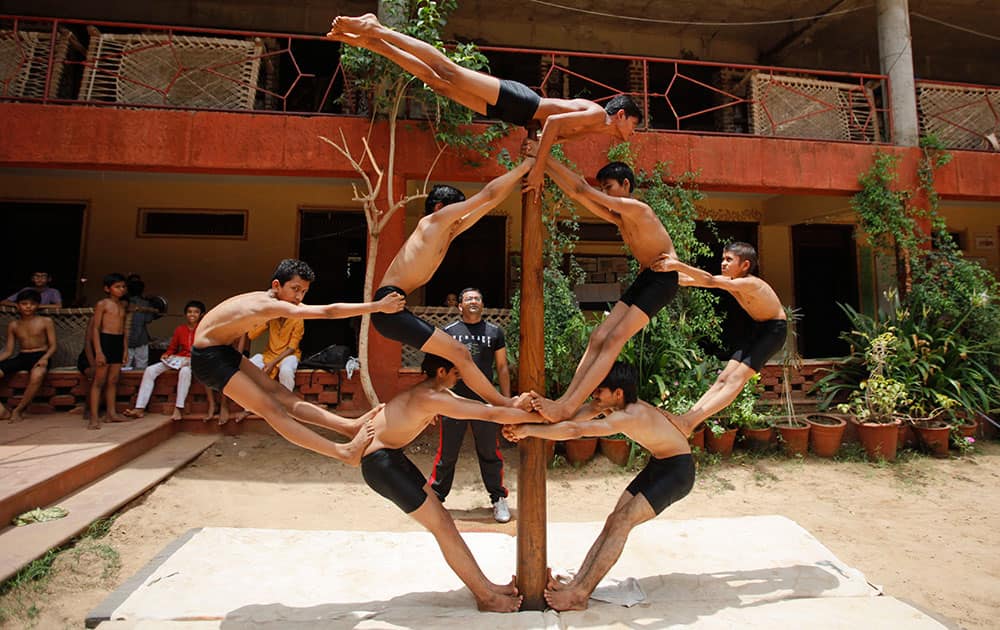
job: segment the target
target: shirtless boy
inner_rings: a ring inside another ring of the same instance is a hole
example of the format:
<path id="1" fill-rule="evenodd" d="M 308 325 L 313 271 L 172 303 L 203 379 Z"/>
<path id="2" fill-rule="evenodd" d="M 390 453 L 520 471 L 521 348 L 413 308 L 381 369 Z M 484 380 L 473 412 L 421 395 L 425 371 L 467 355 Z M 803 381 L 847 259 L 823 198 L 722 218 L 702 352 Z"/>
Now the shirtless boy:
<path id="1" fill-rule="evenodd" d="M 632 99 L 625 95 L 614 96 L 604 107 L 585 99 L 542 98 L 520 82 L 501 79 L 459 66 L 433 46 L 421 40 L 399 33 L 380 24 L 376 16 L 370 13 L 359 17 L 338 16 L 332 23 L 328 38 L 366 49 L 389 59 L 428 85 L 435 93 L 459 103 L 480 114 L 521 126 L 527 126 L 534 120 L 542 124 L 537 164 L 527 177 L 527 188 L 538 190 L 542 182 L 549 152 L 553 145 L 568 139 L 589 134 L 609 135 L 618 140 L 628 140 L 644 116 Z"/>
<path id="2" fill-rule="evenodd" d="M 102 388 L 105 396 L 107 422 L 127 422 L 127 418 L 117 413 L 116 404 L 117 387 L 122 365 L 127 360 L 127 341 L 124 331 L 127 304 L 123 299 L 127 292 L 126 279 L 122 274 L 112 273 L 105 276 L 103 280 L 103 287 L 108 296 L 97 303 L 92 318 L 92 327 L 88 326 L 94 355 L 94 374 L 90 389 L 88 400 L 90 411 L 88 429 L 99 429 L 99 404 Z"/>
<path id="3" fill-rule="evenodd" d="M 344 318 L 375 312 L 398 312 L 404 305 L 403 296 L 389 293 L 375 302 L 354 304 L 306 305 L 301 303 L 316 275 L 304 261 L 284 259 L 273 272 L 270 290 L 242 294 L 227 299 L 204 315 L 196 330 L 191 356 L 192 374 L 205 385 L 224 394 L 245 408 L 261 416 L 284 438 L 302 447 L 356 466 L 373 435 L 369 421 L 379 406 L 357 419 L 343 418 L 301 399 L 265 374 L 231 345 L 249 330 L 268 320 L 280 317 L 305 319 Z M 303 426 L 298 421 L 328 428 L 353 439 L 344 444 L 332 442 Z"/>
<path id="4" fill-rule="evenodd" d="M 678 271 L 680 285 L 722 289 L 730 293 L 755 322 L 751 337 L 740 344 L 713 385 L 686 413 L 678 416 L 668 415 L 675 424 L 688 434 L 701 422 L 730 404 L 754 374 L 759 372 L 764 363 L 784 346 L 787 330 L 786 313 L 777 295 L 771 286 L 758 277 L 750 274 L 757 268 L 757 252 L 752 245 L 735 241 L 724 248 L 720 275 L 714 275 L 679 261 L 676 257 L 664 256 L 654 264 L 653 268 L 662 271 Z"/>
<path id="5" fill-rule="evenodd" d="M 570 582 L 563 584 L 550 577 L 544 595 L 550 607 L 558 611 L 586 609 L 591 593 L 619 558 L 629 534 L 636 526 L 655 517 L 667 507 L 685 497 L 692 489 L 695 477 L 695 467 L 686 436 L 666 418 L 661 410 L 637 398 L 637 372 L 635 367 L 617 361 L 593 393 L 591 402 L 580 407 L 570 420 L 548 426 L 529 424 L 504 427 L 504 435 L 515 441 L 528 437 L 556 440 L 564 440 L 588 436 L 605 436 L 622 432 L 647 449 L 651 455 L 649 462 L 623 492 L 599 536 L 588 552 L 577 574 Z"/>
<path id="6" fill-rule="evenodd" d="M 449 391 L 457 382 L 460 373 L 451 362 L 428 352 L 421 366 L 428 379 L 393 398 L 374 418 L 375 436 L 361 460 L 362 473 L 366 482 L 373 490 L 391 501 L 434 535 L 448 564 L 473 594 L 481 611 L 512 612 L 518 610 L 522 600 L 512 582 L 504 586 L 492 583 L 484 575 L 458 531 L 451 516 L 445 509 L 422 473 L 405 455 L 402 449 L 420 434 L 439 415 L 457 419 L 478 419 L 509 425 L 542 420 L 539 416 L 513 407 L 499 407 L 460 397 Z"/>
<path id="7" fill-rule="evenodd" d="M 617 226 L 625 243 L 639 264 L 640 273 L 615 305 L 609 315 L 591 334 L 587 347 L 570 384 L 558 400 L 552 401 L 536 395 L 533 400 L 534 408 L 551 421 L 560 421 L 574 413 L 603 379 L 627 341 L 644 327 L 676 294 L 678 284 L 676 272 L 656 272 L 649 267 L 662 255 L 676 256 L 673 243 L 662 222 L 648 205 L 630 197 L 635 188 L 635 176 L 631 168 L 620 162 L 608 163 L 596 174 L 601 190 L 592 187 L 581 177 L 559 162 L 551 160 L 546 172 L 569 196 L 595 215 Z"/>
<path id="8" fill-rule="evenodd" d="M 521 178 L 534 162 L 534 158 L 527 158 L 514 169 L 490 182 L 478 193 L 466 200 L 461 192 L 449 186 L 435 186 L 425 201 L 426 216 L 421 219 L 390 265 L 374 295 L 375 300 L 392 293 L 399 293 L 405 296 L 429 281 L 443 260 L 452 241 L 507 197 L 518 185 Z M 440 329 L 433 326 L 407 310 L 393 314 L 373 314 L 371 324 L 384 336 L 447 359 L 457 367 L 466 385 L 486 401 L 495 405 L 510 405 L 513 401 L 497 391 L 486 376 L 477 368 L 467 347 Z"/>
<path id="9" fill-rule="evenodd" d="M 8 325 L 6 343 L 0 354 L 0 380 L 19 371 L 30 371 L 29 382 L 18 405 L 11 411 L 0 403 L 0 419 L 9 419 L 12 424 L 23 420 L 24 411 L 32 401 L 41 385 L 48 368 L 48 362 L 56 350 L 56 339 L 54 325 L 50 318 L 36 315 L 41 302 L 41 294 L 35 289 L 24 289 L 15 296 L 19 317 Z M 20 349 L 19 354 L 13 355 L 15 339 Z"/>

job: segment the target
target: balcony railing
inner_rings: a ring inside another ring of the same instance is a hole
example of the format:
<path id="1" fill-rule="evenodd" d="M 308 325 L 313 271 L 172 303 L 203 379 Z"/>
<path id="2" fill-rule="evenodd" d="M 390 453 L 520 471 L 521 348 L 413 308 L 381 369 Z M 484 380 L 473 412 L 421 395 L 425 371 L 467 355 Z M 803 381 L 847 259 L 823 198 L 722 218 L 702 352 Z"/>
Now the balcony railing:
<path id="1" fill-rule="evenodd" d="M 0 15 L 0 96 L 2 100 L 140 108 L 156 108 L 322 115 L 364 116 L 369 98 L 355 89 L 339 62 L 340 44 L 317 36 L 112 22 L 8 16 Z M 875 74 L 816 71 L 763 66 L 603 54 L 483 47 L 494 75 L 519 80 L 546 96 L 566 98 L 580 97 L 602 102 L 621 92 L 633 96 L 645 112 L 644 130 L 713 134 L 737 134 L 875 143 L 891 141 L 887 77 Z M 952 115 L 972 105 L 921 106 L 928 131 L 946 126 L 987 137 L 980 124 L 969 127 L 968 119 Z M 996 119 L 997 99 L 995 90 L 979 99 Z M 988 148 L 964 138 L 960 148 Z M 932 84 L 922 82 L 919 87 L 922 103 Z M 926 97 L 939 104 L 940 97 Z"/>
<path id="2" fill-rule="evenodd" d="M 1000 151 L 1000 87 L 920 80 L 916 82 L 918 109 L 922 135 L 934 135 L 945 147 L 957 149 Z"/>

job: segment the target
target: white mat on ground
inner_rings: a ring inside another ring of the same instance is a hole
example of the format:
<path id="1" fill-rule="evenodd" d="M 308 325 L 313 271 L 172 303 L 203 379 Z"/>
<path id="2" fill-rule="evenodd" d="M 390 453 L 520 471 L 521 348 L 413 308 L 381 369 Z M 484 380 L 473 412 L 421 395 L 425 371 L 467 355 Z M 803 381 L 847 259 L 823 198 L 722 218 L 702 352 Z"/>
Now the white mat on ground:
<path id="1" fill-rule="evenodd" d="M 91 619 L 219 620 L 219 628 L 430 628 L 445 627 L 538 628 L 625 626 L 770 627 L 851 628 L 878 618 L 878 627 L 943 627 L 915 609 L 877 593 L 860 572 L 845 565 L 806 531 L 787 518 L 771 516 L 681 521 L 658 519 L 635 529 L 609 579 L 635 578 L 646 600 L 630 608 L 593 601 L 588 611 L 562 614 L 533 612 L 485 616 L 475 610 L 473 597 L 446 565 L 432 537 L 426 533 L 305 531 L 211 528 L 198 530 L 168 556 L 110 598 L 115 606 Z M 602 523 L 554 523 L 548 527 L 549 565 L 556 567 L 576 567 L 601 529 Z M 471 533 L 464 536 L 488 578 L 505 583 L 516 567 L 516 540 L 501 533 Z"/>

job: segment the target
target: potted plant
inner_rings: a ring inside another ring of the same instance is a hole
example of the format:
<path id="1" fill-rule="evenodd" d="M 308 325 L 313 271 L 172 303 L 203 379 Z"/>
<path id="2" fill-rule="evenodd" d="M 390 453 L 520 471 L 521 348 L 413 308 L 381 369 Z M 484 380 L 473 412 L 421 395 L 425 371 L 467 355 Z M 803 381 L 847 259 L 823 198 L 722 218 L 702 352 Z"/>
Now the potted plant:
<path id="1" fill-rule="evenodd" d="M 731 426 L 729 416 L 725 415 L 717 415 L 709 418 L 704 422 L 705 426 L 704 438 L 706 450 L 710 453 L 718 454 L 723 457 L 729 457 L 732 453 L 738 430 L 738 428 Z"/>
<path id="2" fill-rule="evenodd" d="M 599 438 L 599 448 L 602 454 L 614 463 L 620 466 L 627 466 L 632 449 L 632 441 L 622 433 L 617 433 L 613 435 Z"/>
<path id="3" fill-rule="evenodd" d="M 744 390 L 728 408 L 731 426 L 738 427 L 740 438 L 748 449 L 758 451 L 765 450 L 770 446 L 774 436 L 774 429 L 767 416 L 758 412 L 756 407 L 760 393 L 760 375 L 755 373 L 744 387 Z"/>
<path id="4" fill-rule="evenodd" d="M 797 416 L 792 397 L 791 379 L 793 370 L 799 372 L 802 366 L 802 358 L 797 349 L 797 331 L 796 324 L 801 318 L 800 311 L 791 307 L 785 306 L 787 325 L 785 342 L 778 356 L 778 360 L 782 367 L 782 386 L 780 398 L 785 415 L 774 416 L 771 421 L 778 432 L 782 448 L 787 455 L 796 456 L 804 456 L 808 450 L 810 425 Z"/>
<path id="5" fill-rule="evenodd" d="M 724 457 L 731 455 L 734 443 L 739 430 L 757 422 L 761 416 L 755 412 L 755 407 L 758 397 L 758 380 L 756 376 L 747 382 L 732 403 L 723 411 L 705 420 L 706 427 L 705 440 L 707 452 L 720 454 Z"/>
<path id="6" fill-rule="evenodd" d="M 841 446 L 847 422 L 840 414 L 820 413 L 816 413 L 806 416 L 806 422 L 810 425 L 809 442 L 809 448 L 816 456 L 829 458 L 836 455 Z"/>

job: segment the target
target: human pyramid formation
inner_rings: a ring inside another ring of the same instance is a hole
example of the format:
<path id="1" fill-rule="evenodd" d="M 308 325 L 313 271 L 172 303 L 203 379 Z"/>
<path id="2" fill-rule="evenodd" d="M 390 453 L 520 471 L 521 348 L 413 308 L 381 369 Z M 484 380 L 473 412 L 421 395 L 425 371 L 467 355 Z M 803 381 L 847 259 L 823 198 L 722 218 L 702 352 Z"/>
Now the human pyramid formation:
<path id="1" fill-rule="evenodd" d="M 652 453 L 649 463 L 625 490 L 574 578 L 565 584 L 550 575 L 544 597 L 555 610 L 585 609 L 590 594 L 619 558 L 629 532 L 690 492 L 696 472 L 686 437 L 698 423 L 731 403 L 746 382 L 785 343 L 785 313 L 772 287 L 753 275 L 757 252 L 744 242 L 726 246 L 721 275 L 713 275 L 678 261 L 669 233 L 648 205 L 630 197 L 636 180 L 629 166 L 611 162 L 597 173 L 600 191 L 557 161 L 546 159 L 553 144 L 585 134 L 604 134 L 627 140 L 641 120 L 641 110 L 625 95 L 616 96 L 603 108 L 590 100 L 541 98 L 524 85 L 459 67 L 430 45 L 387 28 L 371 15 L 336 18 L 326 37 L 382 54 L 429 85 L 434 91 L 481 113 L 515 124 L 542 123 L 542 135 L 537 145 L 527 144 L 523 162 L 468 199 L 451 187 L 435 187 L 426 201 L 426 213 L 392 261 L 371 303 L 310 306 L 301 303 L 314 275 L 304 262 L 285 259 L 275 271 L 270 290 L 236 295 L 209 311 L 197 328 L 191 364 L 195 377 L 261 416 L 290 442 L 361 468 L 366 483 L 434 534 L 447 562 L 473 594 L 481 611 L 516 612 L 522 601 L 513 582 L 497 585 L 486 578 L 441 502 L 436 499 L 425 477 L 401 450 L 439 415 L 460 419 L 480 419 L 505 425 L 504 434 L 512 440 L 534 437 L 554 440 L 625 433 Z M 442 261 L 452 240 L 505 199 L 526 178 L 526 187 L 537 190 L 547 173 L 567 194 L 597 216 L 616 225 L 642 271 L 592 335 L 569 388 L 555 401 L 529 391 L 511 399 L 498 393 L 474 363 L 467 347 L 405 309 L 405 296 L 428 282 Z M 372 313 L 372 323 L 383 336 L 424 350 L 425 381 L 356 419 L 344 418 L 302 400 L 258 370 L 231 345 L 248 330 L 274 318 L 340 318 Z M 679 285 L 727 289 L 758 324 L 754 334 L 734 355 L 711 388 L 687 413 L 674 416 L 638 399 L 635 368 L 615 360 L 625 343 L 673 298 Z M 323 426 L 351 438 L 347 443 L 330 442 L 299 423 Z M 485 403 L 459 397 L 450 391 L 460 377 Z"/>

